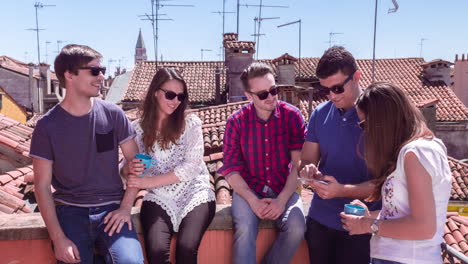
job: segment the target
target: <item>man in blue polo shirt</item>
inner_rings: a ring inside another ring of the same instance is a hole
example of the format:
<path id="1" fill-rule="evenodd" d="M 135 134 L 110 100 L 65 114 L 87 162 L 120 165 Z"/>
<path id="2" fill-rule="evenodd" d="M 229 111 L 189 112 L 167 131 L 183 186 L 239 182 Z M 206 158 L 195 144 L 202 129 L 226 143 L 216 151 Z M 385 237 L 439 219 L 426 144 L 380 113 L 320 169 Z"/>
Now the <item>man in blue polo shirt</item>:
<path id="1" fill-rule="evenodd" d="M 366 264 L 370 263 L 369 252 L 369 245 L 370 235 L 360 235 L 350 236 L 347 231 L 343 229 L 339 214 L 343 210 L 344 204 L 348 203 L 355 199 L 366 199 L 371 193 L 374 187 L 370 180 L 365 161 L 357 154 L 361 136 L 361 130 L 358 125 L 359 120 L 355 108 L 355 102 L 361 92 L 358 82 L 361 74 L 358 70 L 356 62 L 352 54 L 342 47 L 334 46 L 326 51 L 317 65 L 316 72 L 320 82 L 319 91 L 330 100 L 319 105 L 312 113 L 308 127 L 308 131 L 301 155 L 301 177 L 313 177 L 327 182 L 308 181 L 315 193 L 308 213 L 306 239 L 309 248 L 310 262 L 316 264 L 351 263 Z"/>

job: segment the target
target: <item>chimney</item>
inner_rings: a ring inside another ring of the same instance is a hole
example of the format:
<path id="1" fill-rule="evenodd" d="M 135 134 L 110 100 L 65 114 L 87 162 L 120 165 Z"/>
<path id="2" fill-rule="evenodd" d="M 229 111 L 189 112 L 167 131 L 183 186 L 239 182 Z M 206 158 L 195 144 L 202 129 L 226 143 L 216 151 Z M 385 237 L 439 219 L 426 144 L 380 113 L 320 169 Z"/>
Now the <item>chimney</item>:
<path id="1" fill-rule="evenodd" d="M 429 99 L 419 103 L 417 106 L 423 115 L 427 125 L 435 134 L 436 131 L 436 124 L 437 120 L 436 113 L 436 106 L 439 101 L 438 99 L 434 98 L 433 99 Z"/>
<path id="2" fill-rule="evenodd" d="M 465 54 L 462 54 L 461 59 L 460 61 L 458 55 L 456 55 L 455 59 L 453 77 L 453 84 L 452 88 L 454 92 L 457 96 L 464 104 L 464 105 L 468 107 L 468 60 L 465 60 Z"/>
<path id="3" fill-rule="evenodd" d="M 42 82 L 43 82 L 43 86 L 45 89 L 45 94 L 48 95 L 52 93 L 51 86 L 51 78 L 50 65 L 45 63 L 40 63 L 39 65 L 39 69 Z"/>
<path id="4" fill-rule="evenodd" d="M 229 102 L 236 102 L 246 100 L 244 93 L 244 89 L 242 84 L 240 80 L 240 76 L 244 70 L 253 62 L 253 55 L 255 52 L 255 42 L 249 41 L 237 41 L 237 33 L 226 33 L 224 36 L 225 60 L 225 64 L 227 69 L 226 76 L 226 82 L 228 86 L 229 94 Z"/>
<path id="5" fill-rule="evenodd" d="M 272 60 L 272 61 L 277 67 L 278 71 L 278 75 L 277 80 L 278 78 L 278 84 L 286 85 L 290 85 L 294 86 L 295 84 L 295 64 L 298 60 L 298 59 L 292 56 L 291 56 L 287 53 L 285 53 L 285 54 L 277 58 Z"/>
<path id="6" fill-rule="evenodd" d="M 421 65 L 423 68 L 423 76 L 430 82 L 436 84 L 442 82 L 447 86 L 450 86 L 451 82 L 451 66 L 454 65 L 452 62 L 446 61 L 440 59 L 436 59 Z"/>
<path id="7" fill-rule="evenodd" d="M 40 100 L 39 99 L 40 88 L 38 86 L 38 81 L 34 75 L 36 65 L 32 63 L 31 62 L 28 66 L 29 73 L 28 76 L 29 80 L 30 98 L 32 111 L 35 113 L 41 113 L 42 109 L 42 104 Z"/>

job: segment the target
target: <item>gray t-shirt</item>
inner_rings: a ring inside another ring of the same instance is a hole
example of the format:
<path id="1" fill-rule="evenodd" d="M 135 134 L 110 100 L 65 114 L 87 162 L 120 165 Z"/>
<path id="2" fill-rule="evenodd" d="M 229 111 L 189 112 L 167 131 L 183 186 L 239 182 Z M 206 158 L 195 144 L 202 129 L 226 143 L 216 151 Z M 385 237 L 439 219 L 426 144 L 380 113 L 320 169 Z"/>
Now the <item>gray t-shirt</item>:
<path id="1" fill-rule="evenodd" d="M 97 206 L 121 201 L 124 192 L 122 182 L 118 170 L 118 145 L 123 143 L 135 137 L 136 133 L 122 110 L 114 104 L 95 98 L 92 109 L 88 114 L 78 117 L 71 115 L 58 104 L 53 108 L 38 121 L 32 136 L 30 156 L 53 161 L 52 185 L 56 190 L 53 195 L 54 200 L 68 204 L 82 206 Z"/>

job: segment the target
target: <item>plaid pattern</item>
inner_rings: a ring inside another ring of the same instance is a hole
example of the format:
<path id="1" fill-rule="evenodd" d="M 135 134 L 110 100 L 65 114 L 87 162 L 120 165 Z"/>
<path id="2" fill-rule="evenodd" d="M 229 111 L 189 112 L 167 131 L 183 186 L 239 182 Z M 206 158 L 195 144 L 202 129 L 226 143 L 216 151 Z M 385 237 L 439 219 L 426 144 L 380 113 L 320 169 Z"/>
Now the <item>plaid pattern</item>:
<path id="1" fill-rule="evenodd" d="M 304 142 L 305 128 L 305 124 L 301 114 L 297 108 L 279 100 L 276 109 L 268 120 L 264 121 L 257 117 L 254 105 L 251 103 L 246 105 L 231 115 L 227 120 L 223 144 L 224 164 L 217 172 L 225 176 L 235 171 L 239 172 L 250 188 L 260 195 L 264 194 L 268 188 L 265 188 L 266 185 L 278 194 L 282 191 L 289 173 L 292 150 L 300 150 Z"/>

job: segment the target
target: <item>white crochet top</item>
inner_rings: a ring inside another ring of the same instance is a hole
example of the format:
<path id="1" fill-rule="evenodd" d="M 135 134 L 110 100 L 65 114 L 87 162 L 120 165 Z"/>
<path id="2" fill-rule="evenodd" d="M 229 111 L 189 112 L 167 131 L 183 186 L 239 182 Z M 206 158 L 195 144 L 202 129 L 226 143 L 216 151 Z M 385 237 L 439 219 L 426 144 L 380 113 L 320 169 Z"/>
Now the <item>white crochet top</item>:
<path id="1" fill-rule="evenodd" d="M 148 192 L 143 199 L 145 201 L 150 201 L 154 202 L 160 206 L 166 211 L 170 218 L 175 232 L 178 232 L 179 226 L 182 220 L 192 209 L 201 204 L 211 201 L 215 201 L 215 195 L 210 185 L 209 178 L 209 173 L 203 160 L 204 146 L 201 125 L 201 121 L 195 114 L 188 114 L 185 119 L 186 123 L 185 130 L 179 140 L 177 145 L 172 143 L 169 145 L 169 149 L 164 150 L 156 143 L 148 154 L 158 161 L 158 165 L 149 167 L 145 176 L 157 177 L 158 175 L 173 171 L 180 181 L 179 183 L 148 189 Z M 136 141 L 140 153 L 145 153 L 142 136 L 143 132 L 138 119 L 131 123 L 137 132 Z"/>

